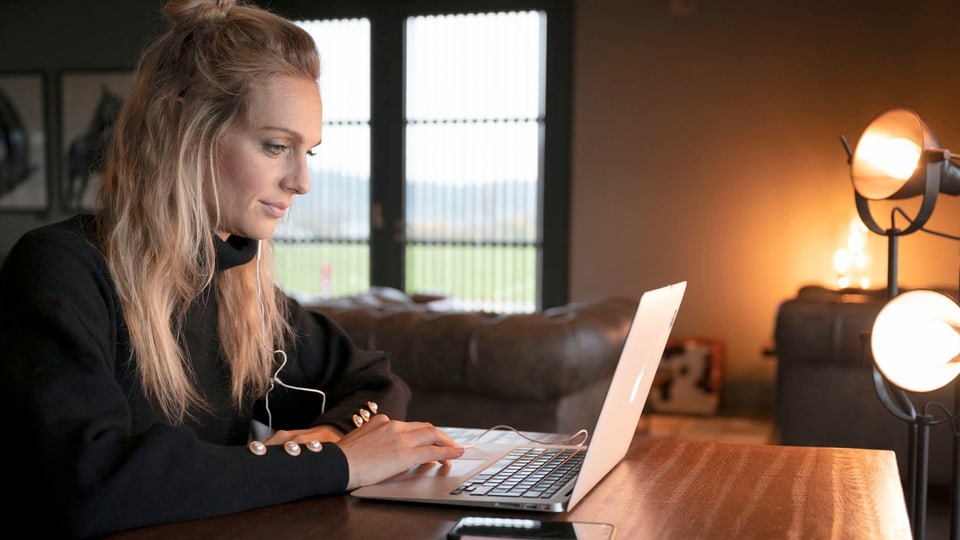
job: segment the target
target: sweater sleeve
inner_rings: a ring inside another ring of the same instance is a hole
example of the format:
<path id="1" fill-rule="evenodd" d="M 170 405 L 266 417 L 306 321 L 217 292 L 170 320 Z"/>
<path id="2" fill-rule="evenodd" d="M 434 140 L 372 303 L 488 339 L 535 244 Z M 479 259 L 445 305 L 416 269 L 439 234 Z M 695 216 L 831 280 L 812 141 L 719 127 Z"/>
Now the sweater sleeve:
<path id="1" fill-rule="evenodd" d="M 326 399 L 318 399 L 317 394 L 279 387 L 270 392 L 270 408 L 273 427 L 279 429 L 296 429 L 308 425 L 332 425 L 346 432 L 355 428 L 351 417 L 370 402 L 376 402 L 379 412 L 399 421 L 405 419 L 411 393 L 406 383 L 392 371 L 389 357 L 385 352 L 361 350 L 353 343 L 342 329 L 326 316 L 306 310 L 292 299 L 287 298 L 296 337 L 286 364 L 277 375 L 284 384 L 322 390 Z"/>
<path id="2" fill-rule="evenodd" d="M 36 530 L 57 536 L 95 537 L 126 529 L 160 523 L 214 516 L 313 496 L 343 492 L 348 480 L 347 460 L 336 444 L 325 444 L 321 453 L 303 452 L 295 458 L 272 446 L 264 456 L 255 456 L 243 445 L 228 446 L 200 440 L 190 428 L 168 424 L 155 416 L 148 404 L 129 356 L 119 302 L 99 251 L 74 228 L 49 226 L 26 235 L 14 246 L 0 271 L 0 394 L 3 423 L 10 438 L 5 450 L 9 463 L 23 470 L 8 477 L 7 487 L 15 503 L 7 509 L 15 515 L 42 506 L 45 519 L 34 523 Z M 363 374 L 371 366 L 360 361 L 346 363 L 327 374 L 332 378 L 348 370 Z M 341 394 L 363 382 L 329 386 L 333 401 L 342 399 Z M 383 387 L 372 384 L 376 396 Z M 373 379 L 390 381 L 381 374 Z"/>

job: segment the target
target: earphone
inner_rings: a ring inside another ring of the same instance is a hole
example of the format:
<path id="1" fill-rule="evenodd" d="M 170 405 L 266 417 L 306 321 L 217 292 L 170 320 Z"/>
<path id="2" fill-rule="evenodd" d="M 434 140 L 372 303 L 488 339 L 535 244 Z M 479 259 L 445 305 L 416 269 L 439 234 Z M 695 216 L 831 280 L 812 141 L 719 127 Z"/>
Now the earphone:
<path id="1" fill-rule="evenodd" d="M 261 340 L 264 347 L 274 355 L 280 355 L 282 359 L 280 365 L 276 370 L 270 379 L 270 383 L 265 394 L 264 399 L 268 420 L 267 428 L 272 432 L 272 415 L 269 404 L 269 397 L 271 392 L 279 385 L 285 388 L 319 394 L 322 398 L 321 407 L 321 414 L 325 413 L 326 396 L 324 392 L 318 389 L 295 386 L 284 383 L 279 377 L 280 372 L 287 362 L 287 354 L 281 349 L 273 349 L 267 345 L 265 323 L 265 310 L 262 295 L 262 289 L 260 275 L 260 265 L 262 240 L 258 240 L 256 259 L 256 274 L 257 296 L 261 317 Z"/>

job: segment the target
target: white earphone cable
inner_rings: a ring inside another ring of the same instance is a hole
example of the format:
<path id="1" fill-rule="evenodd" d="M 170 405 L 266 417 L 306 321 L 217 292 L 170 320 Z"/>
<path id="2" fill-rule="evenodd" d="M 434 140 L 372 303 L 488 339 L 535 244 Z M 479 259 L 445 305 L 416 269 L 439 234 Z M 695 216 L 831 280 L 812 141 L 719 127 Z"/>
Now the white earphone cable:
<path id="1" fill-rule="evenodd" d="M 507 430 L 512 431 L 521 437 L 535 443 L 542 444 L 574 444 L 573 441 L 578 438 L 582 439 L 575 444 L 580 447 L 586 442 L 589 437 L 589 431 L 582 429 L 571 435 L 564 441 L 555 441 L 539 440 L 529 436 L 514 427 L 506 425 L 496 425 L 487 429 L 478 435 L 474 440 L 467 444 L 461 445 L 464 448 L 470 448 L 474 446 L 486 435 L 495 430 Z"/>
<path id="2" fill-rule="evenodd" d="M 266 349 L 275 355 L 280 355 L 282 359 L 280 365 L 272 376 L 267 390 L 264 399 L 268 420 L 268 428 L 272 430 L 272 413 L 270 409 L 269 402 L 270 393 L 275 389 L 275 384 L 290 389 L 304 391 L 318 394 L 322 397 L 321 408 L 321 414 L 325 413 L 326 396 L 323 391 L 316 389 L 289 385 L 283 382 L 279 377 L 280 372 L 284 367 L 287 362 L 287 354 L 281 349 L 274 350 L 267 345 L 265 322 L 265 308 L 262 296 L 262 289 L 260 275 L 260 264 L 262 241 L 258 241 L 256 260 L 256 274 L 257 296 L 261 317 L 261 341 Z"/>

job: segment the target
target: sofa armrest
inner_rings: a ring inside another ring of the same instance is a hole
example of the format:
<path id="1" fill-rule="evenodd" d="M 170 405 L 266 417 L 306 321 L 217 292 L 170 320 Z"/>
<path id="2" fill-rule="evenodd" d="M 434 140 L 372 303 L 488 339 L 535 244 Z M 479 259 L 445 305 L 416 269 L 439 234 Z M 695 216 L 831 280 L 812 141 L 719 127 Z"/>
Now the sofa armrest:
<path id="1" fill-rule="evenodd" d="M 877 302 L 843 301 L 838 299 L 828 300 L 798 297 L 784 302 L 779 306 L 776 318 L 774 337 L 778 362 L 787 364 L 795 362 L 853 368 L 870 368 L 872 361 L 869 352 L 869 334 L 874 320 L 883 304 Z"/>

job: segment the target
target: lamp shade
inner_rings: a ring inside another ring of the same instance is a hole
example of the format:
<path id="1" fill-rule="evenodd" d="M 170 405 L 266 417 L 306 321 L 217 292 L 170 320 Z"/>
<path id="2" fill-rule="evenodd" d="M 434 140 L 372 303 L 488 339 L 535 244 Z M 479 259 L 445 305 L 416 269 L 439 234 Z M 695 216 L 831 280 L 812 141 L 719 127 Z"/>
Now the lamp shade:
<path id="1" fill-rule="evenodd" d="M 902 199 L 923 195 L 926 187 L 928 154 L 933 151 L 940 155 L 936 157 L 944 162 L 938 191 L 955 195 L 960 194 L 960 171 L 949 161 L 949 152 L 942 149 L 933 133 L 914 111 L 907 109 L 891 109 L 877 116 L 866 128 L 857 143 L 851 159 L 851 177 L 855 189 L 860 196 L 869 200 Z"/>
<path id="2" fill-rule="evenodd" d="M 874 360 L 879 370 L 890 382 L 908 391 L 927 392 L 935 390 L 946 385 L 960 374 L 960 306 L 951 298 L 938 292 L 925 290 L 915 290 L 900 294 L 887 302 L 876 317 L 871 334 L 871 344 Z"/>

